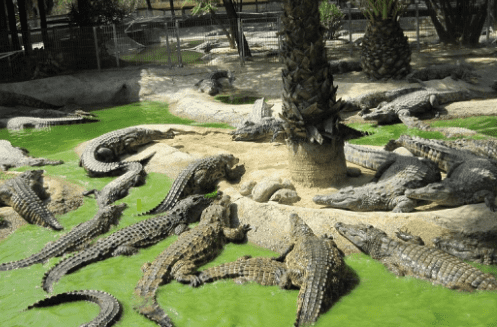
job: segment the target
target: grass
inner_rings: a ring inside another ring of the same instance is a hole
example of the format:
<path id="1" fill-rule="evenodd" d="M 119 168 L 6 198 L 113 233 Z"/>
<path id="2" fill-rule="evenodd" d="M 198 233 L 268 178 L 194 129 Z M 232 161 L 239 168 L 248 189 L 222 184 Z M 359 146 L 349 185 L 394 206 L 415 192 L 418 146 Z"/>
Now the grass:
<path id="1" fill-rule="evenodd" d="M 380 125 L 353 123 L 347 126 L 363 131 L 369 132 L 373 135 L 366 136 L 359 139 L 349 140 L 351 144 L 383 146 L 391 139 L 396 139 L 401 135 L 417 136 L 430 139 L 447 139 L 442 133 L 434 131 L 425 131 L 407 128 L 407 126 L 401 123 L 392 125 Z M 497 137 L 497 116 L 479 116 L 449 120 L 442 120 L 433 122 L 429 125 L 432 127 L 464 127 L 475 131 L 479 133 L 474 136 L 468 136 L 464 138 L 480 139 L 490 137 Z"/>

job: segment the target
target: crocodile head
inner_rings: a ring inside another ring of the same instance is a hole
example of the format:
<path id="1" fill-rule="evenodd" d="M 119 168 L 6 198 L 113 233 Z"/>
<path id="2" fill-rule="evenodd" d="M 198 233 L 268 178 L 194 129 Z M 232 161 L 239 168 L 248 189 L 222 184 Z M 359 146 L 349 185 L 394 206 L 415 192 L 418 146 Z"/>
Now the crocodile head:
<path id="1" fill-rule="evenodd" d="M 260 139 L 266 137 L 267 135 L 263 129 L 261 125 L 256 125 L 252 122 L 245 122 L 244 126 L 232 132 L 231 131 L 232 139 L 232 140 L 237 141 L 251 141 Z"/>
<path id="2" fill-rule="evenodd" d="M 371 225 L 365 224 L 346 224 L 339 222 L 335 224 L 335 228 L 342 236 L 346 238 L 351 242 L 363 252 L 367 254 L 371 254 L 371 252 L 375 250 L 375 244 L 378 237 L 387 237 L 386 233 L 376 228 Z"/>
<path id="3" fill-rule="evenodd" d="M 423 187 L 414 189 L 407 189 L 404 194 L 409 198 L 420 200 L 426 200 L 436 202 L 441 204 L 449 201 L 454 196 L 456 192 L 448 185 L 441 183 L 432 183 Z"/>
<path id="4" fill-rule="evenodd" d="M 365 193 L 360 195 L 360 188 L 355 188 L 351 186 L 340 189 L 338 192 L 333 193 L 329 195 L 317 195 L 313 197 L 313 201 L 318 204 L 334 207 L 332 208 L 348 209 L 358 211 L 362 211 L 367 210 L 369 202 L 365 202 Z M 364 207 L 366 209 L 361 209 Z"/>
<path id="5" fill-rule="evenodd" d="M 310 228 L 297 214 L 293 213 L 289 215 L 290 225 L 290 235 L 293 240 L 297 239 L 303 236 L 311 236 L 315 235 L 313 231 Z"/>
<path id="6" fill-rule="evenodd" d="M 169 139 L 173 139 L 175 135 L 173 131 L 169 130 L 163 132 L 163 131 L 152 129 L 146 129 L 144 134 L 142 137 L 147 140 L 152 141 L 152 140 Z"/>
<path id="7" fill-rule="evenodd" d="M 123 212 L 128 206 L 125 202 L 117 205 L 108 205 L 99 210 L 103 210 L 103 214 L 101 216 L 101 221 L 108 221 L 111 223 L 108 225 L 117 225 Z"/>
<path id="8" fill-rule="evenodd" d="M 202 194 L 196 194 L 188 197 L 184 199 L 179 201 L 177 205 L 171 210 L 180 210 L 178 211 L 184 210 L 185 206 L 187 209 L 186 216 L 188 220 L 187 224 L 198 222 L 200 218 L 202 211 L 208 207 L 214 200 L 214 198 L 207 197 Z M 221 193 L 219 190 L 217 194 Z"/>
<path id="9" fill-rule="evenodd" d="M 231 168 L 237 164 L 239 163 L 239 158 L 236 158 L 234 155 L 230 154 L 220 154 L 219 156 L 224 163 L 230 168 Z"/>
<path id="10" fill-rule="evenodd" d="M 398 120 L 398 119 L 397 115 L 393 109 L 389 109 L 378 108 L 374 109 L 368 113 L 363 114 L 362 117 L 365 121 L 373 120 L 381 124 L 393 122 Z"/>
<path id="11" fill-rule="evenodd" d="M 200 224 L 209 224 L 219 222 L 222 226 L 226 226 L 226 227 L 230 226 L 230 216 L 231 210 L 230 212 L 231 199 L 229 195 L 222 194 L 217 197 L 212 204 L 203 211 L 200 218 Z"/>

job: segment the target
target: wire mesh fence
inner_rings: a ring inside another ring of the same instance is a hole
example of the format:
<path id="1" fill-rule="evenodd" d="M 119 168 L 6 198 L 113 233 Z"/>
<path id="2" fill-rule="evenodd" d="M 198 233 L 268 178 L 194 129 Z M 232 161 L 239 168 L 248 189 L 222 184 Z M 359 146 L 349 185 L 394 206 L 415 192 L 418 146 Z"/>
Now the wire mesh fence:
<path id="1" fill-rule="evenodd" d="M 281 42 L 278 32 L 282 29 L 280 17 L 280 13 L 264 14 L 254 13 L 243 19 L 231 20 L 221 17 L 185 17 L 173 20 L 170 16 L 138 17 L 125 24 L 90 27 L 62 26 L 32 33 L 33 49 L 28 57 L 21 51 L 0 52 L 0 81 L 5 82 L 26 80 L 89 69 L 100 69 L 152 64 L 169 66 L 216 65 L 229 62 L 239 62 L 242 66 L 248 59 L 250 50 L 251 62 L 278 62 Z M 332 39 L 325 40 L 329 60 L 359 55 L 361 40 L 369 21 L 345 7 L 343 23 Z M 399 22 L 410 42 L 412 50 L 440 49 L 437 33 L 429 17 L 402 17 Z M 484 27 L 484 34 L 480 40 L 481 44 L 489 44 L 497 38 L 497 33 L 491 28 L 495 22 L 489 20 Z M 249 44 L 245 51 L 238 51 L 237 44 L 244 48 L 244 43 Z"/>

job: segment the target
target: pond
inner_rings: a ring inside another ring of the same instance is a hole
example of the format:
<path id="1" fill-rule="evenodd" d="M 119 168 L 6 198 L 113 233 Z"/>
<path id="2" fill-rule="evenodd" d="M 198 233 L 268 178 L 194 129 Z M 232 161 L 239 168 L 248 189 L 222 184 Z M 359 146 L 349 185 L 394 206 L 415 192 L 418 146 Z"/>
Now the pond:
<path id="1" fill-rule="evenodd" d="M 479 291 L 468 294 L 450 290 L 412 278 L 398 278 L 386 270 L 383 265 L 363 254 L 355 254 L 345 258 L 345 262 L 359 277 L 359 284 L 318 319 L 316 326 L 496 326 L 497 293 Z M 255 284 L 237 285 L 230 279 L 194 288 L 174 282 L 161 286 L 157 293 L 159 303 L 177 326 L 292 326 L 295 319 L 298 290 L 281 290 L 277 287 L 263 287 Z M 152 123 L 170 123 L 229 128 L 222 124 L 200 124 L 171 115 L 166 104 L 144 102 L 97 111 L 100 122 L 80 125 L 56 126 L 46 130 L 0 131 L 0 138 L 9 140 L 13 145 L 27 148 L 33 156 L 65 160 L 65 165 L 43 167 L 47 175 L 58 176 L 89 189 L 102 187 L 114 178 L 89 178 L 78 164 L 79 160 L 73 149 L 79 144 L 109 131 L 134 125 Z M 44 298 L 46 294 L 40 287 L 43 274 L 61 260 L 53 258 L 46 263 L 12 271 L 0 272 L 0 306 L 2 313 L 0 326 L 78 326 L 93 319 L 98 313 L 99 307 L 93 303 L 77 302 L 23 312 L 28 305 Z M 88 289 L 103 290 L 115 296 L 123 304 L 123 314 L 116 326 L 156 326 L 132 309 L 134 287 L 142 275 L 140 268 L 146 261 L 150 262 L 178 237 L 171 237 L 153 246 L 140 250 L 138 254 L 130 257 L 117 257 L 91 264 L 63 277 L 54 287 L 54 294 L 66 291 Z M 76 225 L 93 217 L 97 210 L 96 200 L 86 197 L 84 205 L 77 210 L 57 217 L 66 230 L 59 232 L 26 224 L 0 243 L 0 263 L 22 259 L 40 250 L 48 242 L 58 238 Z M 144 186 L 131 189 L 129 196 L 116 203 L 128 203 L 119 225 L 103 236 L 148 217 L 133 217 L 138 211 L 138 199 L 145 208 L 161 201 L 173 182 L 163 174 L 150 173 Z M 263 256 L 275 256 L 279 254 L 251 244 L 227 244 L 221 255 L 202 269 L 225 262 L 233 261 L 242 255 Z M 497 267 L 475 266 L 497 276 Z M 30 169 L 26 167 L 13 170 L 20 171 Z"/>

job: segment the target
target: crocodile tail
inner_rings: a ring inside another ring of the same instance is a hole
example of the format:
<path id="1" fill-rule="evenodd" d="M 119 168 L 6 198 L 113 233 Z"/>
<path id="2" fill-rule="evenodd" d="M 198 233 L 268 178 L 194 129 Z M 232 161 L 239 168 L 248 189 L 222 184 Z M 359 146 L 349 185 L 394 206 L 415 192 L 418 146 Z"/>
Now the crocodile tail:
<path id="1" fill-rule="evenodd" d="M 83 290 L 79 291 L 74 291 L 62 293 L 56 295 L 39 301 L 27 307 L 26 311 L 38 307 L 46 307 L 68 302 L 79 301 L 87 301 L 95 303 L 100 306 L 100 311 L 96 318 L 90 322 L 81 326 L 110 326 L 119 319 L 122 312 L 122 307 L 116 298 L 110 294 L 102 291 L 92 290 Z"/>
<path id="2" fill-rule="evenodd" d="M 65 274 L 76 270 L 84 266 L 89 263 L 97 261 L 101 259 L 103 255 L 101 250 L 97 248 L 98 245 L 89 248 L 76 254 L 61 261 L 44 274 L 42 281 L 42 289 L 51 294 L 53 290 L 53 284 L 57 283 Z"/>
<path id="3" fill-rule="evenodd" d="M 9 262 L 0 264 L 0 271 L 6 271 L 13 270 L 30 266 L 34 264 L 41 263 L 53 256 L 53 255 L 48 254 L 42 250 L 38 253 L 34 254 L 27 258 L 16 261 Z"/>
<path id="4" fill-rule="evenodd" d="M 158 214 L 166 211 L 170 209 L 177 203 L 185 188 L 185 187 L 192 177 L 195 171 L 195 167 L 198 163 L 194 162 L 186 167 L 179 175 L 174 182 L 164 200 L 155 207 L 145 212 L 137 214 L 136 216 L 140 216 L 154 214 Z"/>
<path id="5" fill-rule="evenodd" d="M 314 278 L 307 279 L 301 287 L 299 292 L 298 299 L 297 317 L 294 325 L 295 327 L 308 326 L 316 321 L 321 311 L 324 297 L 326 296 L 325 291 L 321 285 L 319 285 L 319 280 L 324 280 L 315 275 Z M 320 277 L 326 277 L 325 275 Z"/>
<path id="6" fill-rule="evenodd" d="M 165 327 L 173 327 L 174 325 L 169 317 L 159 305 L 154 297 L 146 300 L 142 305 L 134 307 L 136 308 L 134 309 L 147 318 L 155 322 L 160 326 Z"/>
<path id="7" fill-rule="evenodd" d="M 34 191 L 29 188 L 27 184 L 17 180 L 14 180 L 13 187 L 15 191 L 12 197 L 12 206 L 16 212 L 17 212 L 27 221 L 44 227 L 48 226 L 56 230 L 64 229 L 46 207 Z"/>
<path id="8" fill-rule="evenodd" d="M 350 144 L 346 142 L 344 148 L 344 152 L 346 160 L 355 164 L 371 169 L 377 170 L 383 163 L 392 159 L 396 155 L 385 151 L 376 150 L 361 146 Z"/>

